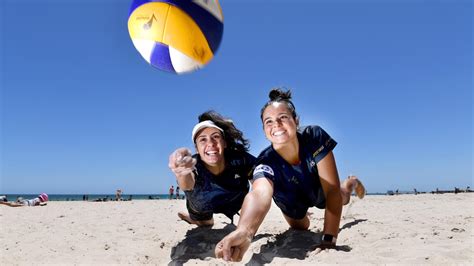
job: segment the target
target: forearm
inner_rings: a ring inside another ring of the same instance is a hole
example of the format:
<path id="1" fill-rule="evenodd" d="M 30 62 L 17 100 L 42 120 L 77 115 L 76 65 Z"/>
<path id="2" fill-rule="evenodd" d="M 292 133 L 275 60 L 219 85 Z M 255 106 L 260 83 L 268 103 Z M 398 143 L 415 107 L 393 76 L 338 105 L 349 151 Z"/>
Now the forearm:
<path id="1" fill-rule="evenodd" d="M 270 208 L 271 204 L 272 195 L 269 191 L 257 190 L 251 190 L 245 198 L 244 202 L 242 206 L 241 213 L 237 229 L 246 231 L 248 237 L 252 238 L 256 233 L 263 220 Z"/>
<path id="2" fill-rule="evenodd" d="M 326 206 L 324 220 L 324 225 L 323 234 L 329 234 L 334 236 L 338 236 L 340 222 L 342 211 L 342 198 L 339 189 L 336 188 L 329 191 L 326 196 Z"/>
<path id="3" fill-rule="evenodd" d="M 184 175 L 176 175 L 176 177 L 179 187 L 184 191 L 192 190 L 194 188 L 195 182 L 194 174 L 192 171 L 191 173 Z"/>
<path id="4" fill-rule="evenodd" d="M 12 207 L 20 207 L 24 206 L 24 205 L 20 203 L 10 202 L 0 202 L 0 204 L 5 205 Z"/>

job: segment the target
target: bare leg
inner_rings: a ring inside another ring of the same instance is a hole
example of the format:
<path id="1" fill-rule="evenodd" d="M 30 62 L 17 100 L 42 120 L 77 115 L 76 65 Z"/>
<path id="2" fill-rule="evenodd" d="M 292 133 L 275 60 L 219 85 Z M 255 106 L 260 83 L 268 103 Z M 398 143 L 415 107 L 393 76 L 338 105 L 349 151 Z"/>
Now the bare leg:
<path id="1" fill-rule="evenodd" d="M 291 228 L 299 230 L 306 230 L 309 228 L 310 222 L 307 214 L 303 219 L 295 219 L 291 218 L 284 214 L 283 214 L 286 221 L 287 221 Z"/>
<path id="2" fill-rule="evenodd" d="M 211 220 L 198 221 L 194 220 L 190 217 L 188 213 L 182 212 L 178 212 L 178 217 L 184 221 L 190 224 L 194 224 L 200 226 L 212 226 L 214 223 L 213 218 L 209 219 Z"/>
<path id="3" fill-rule="evenodd" d="M 365 188 L 359 179 L 355 176 L 349 176 L 341 185 L 341 194 L 343 202 L 343 206 L 349 203 L 351 194 L 353 190 L 354 191 L 358 198 L 362 199 L 365 195 L 366 191 L 365 192 Z"/>

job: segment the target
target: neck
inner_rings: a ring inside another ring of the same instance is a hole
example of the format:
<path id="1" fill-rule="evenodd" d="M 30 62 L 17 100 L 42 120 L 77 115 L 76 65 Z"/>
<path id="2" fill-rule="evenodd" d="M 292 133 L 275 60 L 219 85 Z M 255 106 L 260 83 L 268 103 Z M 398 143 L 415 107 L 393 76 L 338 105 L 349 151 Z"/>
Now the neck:
<path id="1" fill-rule="evenodd" d="M 205 167 L 214 175 L 220 175 L 225 169 L 225 161 L 223 160 L 218 163 L 219 164 L 214 165 L 210 165 L 206 164 Z"/>
<path id="2" fill-rule="evenodd" d="M 299 143 L 297 138 L 295 138 L 295 140 L 285 144 L 279 145 L 273 145 L 274 150 L 287 162 L 292 165 L 297 165 L 300 163 L 299 152 Z"/>

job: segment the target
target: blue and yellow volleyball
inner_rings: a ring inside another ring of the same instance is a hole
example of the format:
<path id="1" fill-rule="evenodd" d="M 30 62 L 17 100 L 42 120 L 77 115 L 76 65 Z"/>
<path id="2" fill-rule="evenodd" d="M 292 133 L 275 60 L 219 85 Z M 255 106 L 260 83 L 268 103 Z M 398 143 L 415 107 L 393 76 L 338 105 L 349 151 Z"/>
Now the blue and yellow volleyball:
<path id="1" fill-rule="evenodd" d="M 131 40 L 138 51 L 147 62 L 158 69 L 178 74 L 191 72 L 203 67 L 212 60 L 221 42 L 223 33 L 223 13 L 218 0 L 134 0 L 131 5 L 128 22 L 128 28 Z"/>

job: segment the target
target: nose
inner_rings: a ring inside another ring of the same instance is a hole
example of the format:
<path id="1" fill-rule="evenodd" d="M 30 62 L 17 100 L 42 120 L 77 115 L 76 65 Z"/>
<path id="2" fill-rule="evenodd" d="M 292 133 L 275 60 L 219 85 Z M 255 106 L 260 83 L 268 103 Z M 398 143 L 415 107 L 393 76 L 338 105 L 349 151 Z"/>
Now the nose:
<path id="1" fill-rule="evenodd" d="M 213 138 L 209 138 L 211 139 L 207 141 L 206 144 L 206 145 L 211 146 L 215 146 L 217 144 L 217 140 Z"/>
<path id="2" fill-rule="evenodd" d="M 278 125 L 278 126 L 282 124 L 282 119 L 280 118 L 276 118 L 275 121 L 274 126 L 277 125 Z"/>

